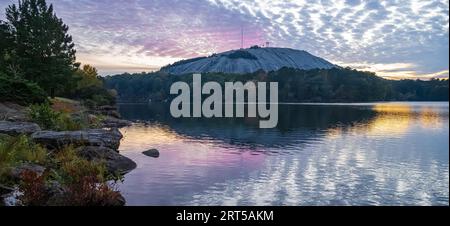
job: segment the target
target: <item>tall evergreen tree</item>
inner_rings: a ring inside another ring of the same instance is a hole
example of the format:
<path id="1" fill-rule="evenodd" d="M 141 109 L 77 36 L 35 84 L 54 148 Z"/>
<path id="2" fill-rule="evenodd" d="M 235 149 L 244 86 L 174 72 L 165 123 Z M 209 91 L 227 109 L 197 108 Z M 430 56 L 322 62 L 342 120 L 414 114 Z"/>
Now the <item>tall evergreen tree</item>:
<path id="1" fill-rule="evenodd" d="M 10 35 L 8 25 L 0 21 L 0 72 L 6 73 L 7 70 L 8 62 L 10 58 L 12 43 L 12 36 Z"/>
<path id="2" fill-rule="evenodd" d="M 71 37 L 68 33 L 68 26 L 64 24 L 62 20 L 56 16 L 53 10 L 53 5 L 47 5 L 46 0 L 19 0 L 18 5 L 14 4 L 9 6 L 6 10 L 6 25 L 13 40 L 13 44 L 14 54 L 12 54 L 12 60 L 20 69 L 24 78 L 35 82 L 45 90 L 49 95 L 53 97 L 57 94 L 64 93 L 74 85 L 73 73 L 76 68 L 74 44 Z"/>

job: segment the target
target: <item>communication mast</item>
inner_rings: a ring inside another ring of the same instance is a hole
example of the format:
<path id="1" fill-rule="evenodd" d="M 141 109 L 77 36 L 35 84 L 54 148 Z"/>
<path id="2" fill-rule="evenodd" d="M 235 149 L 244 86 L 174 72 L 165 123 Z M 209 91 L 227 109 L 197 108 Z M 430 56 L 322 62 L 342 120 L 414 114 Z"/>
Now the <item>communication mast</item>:
<path id="1" fill-rule="evenodd" d="M 241 49 L 243 49 L 244 43 L 244 31 L 242 25 L 241 27 Z"/>

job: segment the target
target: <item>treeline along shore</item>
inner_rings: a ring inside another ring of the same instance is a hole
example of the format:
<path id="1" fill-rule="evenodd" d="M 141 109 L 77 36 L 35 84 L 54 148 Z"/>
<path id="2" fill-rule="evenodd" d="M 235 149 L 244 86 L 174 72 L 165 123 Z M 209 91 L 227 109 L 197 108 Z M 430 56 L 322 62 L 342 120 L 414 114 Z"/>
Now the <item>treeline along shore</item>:
<path id="1" fill-rule="evenodd" d="M 341 68 L 337 67 L 329 69 L 317 69 L 307 70 L 284 68 L 272 72 L 258 71 L 253 73 L 243 74 L 209 73 L 202 74 L 202 83 L 213 81 L 219 82 L 223 87 L 226 82 L 235 82 L 239 81 L 244 83 L 248 81 L 261 82 L 278 82 L 279 102 L 291 103 L 306 102 L 363 102 L 386 101 L 449 101 L 449 79 L 432 79 L 427 81 L 417 80 L 390 80 L 379 77 L 373 73 L 360 71 L 349 68 Z M 192 74 L 174 75 L 163 72 L 154 72 L 150 73 L 128 74 L 128 73 L 106 77 L 104 81 L 107 88 L 116 90 L 118 94 L 118 101 L 126 103 L 166 102 L 172 100 L 176 95 L 170 95 L 170 88 L 173 83 L 179 81 L 187 82 L 192 85 Z"/>

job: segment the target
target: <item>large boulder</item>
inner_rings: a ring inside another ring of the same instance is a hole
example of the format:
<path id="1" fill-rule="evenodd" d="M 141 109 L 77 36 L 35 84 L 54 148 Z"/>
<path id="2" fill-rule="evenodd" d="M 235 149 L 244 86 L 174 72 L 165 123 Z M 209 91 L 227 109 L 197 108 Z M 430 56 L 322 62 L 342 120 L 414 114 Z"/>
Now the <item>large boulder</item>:
<path id="1" fill-rule="evenodd" d="M 42 129 L 38 125 L 34 123 L 24 122 L 16 122 L 4 121 L 0 121 L 0 132 L 1 134 L 5 134 L 13 136 L 17 135 L 24 134 L 28 135 L 36 132 L 41 130 Z"/>
<path id="2" fill-rule="evenodd" d="M 108 116 L 106 118 L 102 120 L 101 125 L 104 128 L 120 128 L 129 126 L 133 123 L 131 121 L 120 119 Z"/>
<path id="3" fill-rule="evenodd" d="M 10 121 L 28 121 L 27 112 L 27 107 L 22 106 L 14 103 L 6 102 L 1 102 L 0 105 L 0 119 Z"/>
<path id="4" fill-rule="evenodd" d="M 112 149 L 117 150 L 120 144 L 120 141 L 123 137 L 121 133 L 116 129 L 112 129 L 108 130 L 104 129 L 89 129 L 91 130 L 73 131 L 65 131 L 61 132 L 49 131 L 39 131 L 32 134 L 31 137 L 35 142 L 42 144 L 49 148 L 55 148 L 62 147 L 68 145 L 73 145 L 74 147 L 85 146 L 89 146 L 104 147 Z"/>
<path id="5" fill-rule="evenodd" d="M 130 159 L 126 157 L 121 155 L 116 151 L 106 147 L 90 146 L 84 146 L 86 147 L 81 147 L 77 149 L 79 156 L 88 160 L 93 161 L 105 162 L 107 169 L 109 173 L 117 173 L 124 174 L 136 168 L 136 163 Z"/>

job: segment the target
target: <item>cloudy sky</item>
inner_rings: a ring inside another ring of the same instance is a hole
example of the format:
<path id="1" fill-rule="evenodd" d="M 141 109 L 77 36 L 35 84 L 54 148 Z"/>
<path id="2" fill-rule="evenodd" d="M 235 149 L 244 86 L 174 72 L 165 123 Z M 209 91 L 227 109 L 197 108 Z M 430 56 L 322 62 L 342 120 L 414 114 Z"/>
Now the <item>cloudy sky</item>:
<path id="1" fill-rule="evenodd" d="M 102 74 L 156 70 L 160 67 L 181 59 L 211 54 L 241 47 L 241 27 L 244 31 L 244 47 L 269 42 L 271 46 L 301 49 L 340 65 L 377 72 L 381 76 L 397 78 L 402 77 L 448 77 L 449 63 L 449 0 L 392 0 L 386 1 L 342 0 L 295 0 L 289 1 L 273 0 L 70 0 L 47 0 L 53 3 L 57 14 L 68 25 L 76 43 L 78 61 L 96 66 Z M 5 8 L 17 0 L 0 0 L 0 7 Z"/>

